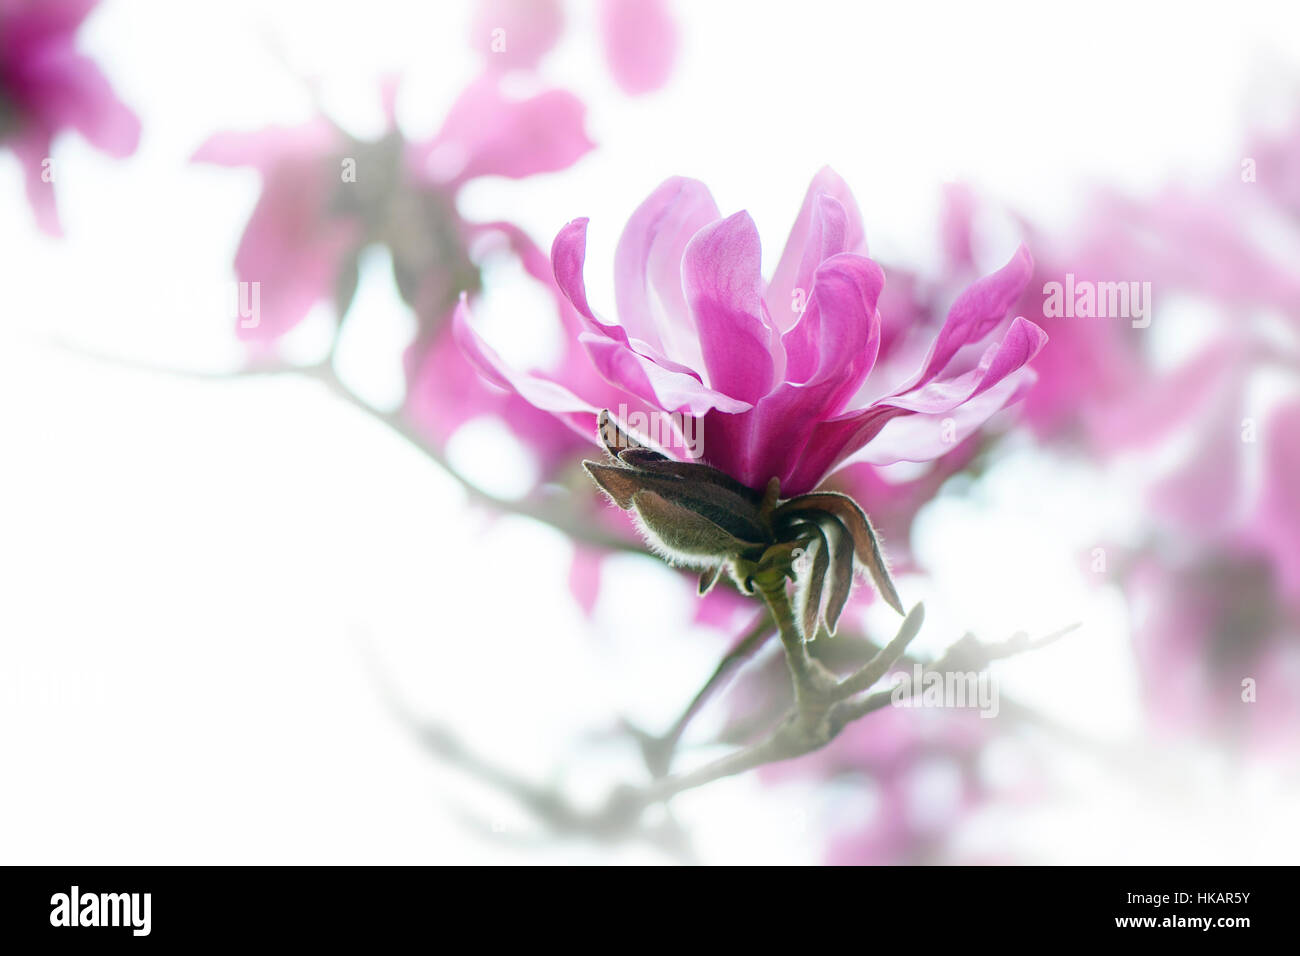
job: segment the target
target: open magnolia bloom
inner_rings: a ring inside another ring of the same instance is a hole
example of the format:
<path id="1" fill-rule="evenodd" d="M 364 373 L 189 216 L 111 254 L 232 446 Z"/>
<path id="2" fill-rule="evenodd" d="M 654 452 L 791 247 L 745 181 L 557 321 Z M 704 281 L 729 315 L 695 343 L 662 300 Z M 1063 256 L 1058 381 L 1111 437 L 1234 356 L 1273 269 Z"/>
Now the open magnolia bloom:
<path id="1" fill-rule="evenodd" d="M 1047 339 L 1034 323 L 1008 315 L 1032 274 L 1032 259 L 1022 246 L 1002 269 L 977 281 L 959 295 L 916 366 L 877 361 L 883 321 L 876 307 L 886 280 L 879 266 L 865 256 L 864 233 L 856 205 L 844 182 L 827 168 L 815 176 L 771 281 L 762 280 L 758 229 L 745 211 L 723 218 L 707 188 L 696 180 L 670 178 L 633 213 L 616 250 L 617 324 L 599 318 L 588 303 L 583 276 L 587 219 L 575 220 L 562 229 L 551 248 L 556 280 L 584 322 L 580 342 L 600 376 L 628 397 L 617 423 L 622 433 L 650 430 L 655 439 L 617 447 L 616 463 L 588 468 L 621 507 L 633 508 L 671 557 L 708 568 L 738 557 L 753 561 L 752 545 L 813 546 L 813 566 L 821 567 L 837 549 L 802 524 L 822 525 L 824 513 L 834 516 L 891 604 L 896 604 L 871 533 L 860 508 L 843 496 L 825 496 L 817 505 L 794 506 L 832 471 L 850 462 L 928 461 L 945 453 L 1033 382 L 1028 364 Z M 475 332 L 463 301 L 454 321 L 462 348 L 489 380 L 562 418 L 580 433 L 596 436 L 600 407 L 559 379 L 510 369 Z M 627 471 L 648 489 L 683 462 L 710 468 L 674 475 L 691 483 L 690 503 L 653 493 L 672 504 L 671 522 L 708 521 L 740 545 L 698 524 L 692 534 L 668 532 L 658 501 L 639 502 Z M 728 523 L 698 501 L 705 486 L 728 498 Z M 600 433 L 611 453 L 616 451 L 607 428 Z"/>

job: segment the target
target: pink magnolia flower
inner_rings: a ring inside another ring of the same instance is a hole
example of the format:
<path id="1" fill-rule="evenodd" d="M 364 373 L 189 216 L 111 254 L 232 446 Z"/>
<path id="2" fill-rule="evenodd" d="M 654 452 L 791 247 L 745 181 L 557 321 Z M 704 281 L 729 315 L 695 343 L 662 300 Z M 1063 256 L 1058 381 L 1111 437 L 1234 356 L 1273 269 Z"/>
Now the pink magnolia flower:
<path id="1" fill-rule="evenodd" d="M 628 95 L 640 95 L 662 87 L 671 73 L 678 51 L 678 30 L 665 0 L 599 0 L 597 12 L 607 66 L 617 85 Z M 536 70 L 540 60 L 557 44 L 564 30 L 564 5 L 557 0 L 480 0 L 471 28 L 472 44 L 484 53 L 489 68 L 503 70 Z"/>
<path id="2" fill-rule="evenodd" d="M 925 461 L 943 454 L 1033 383 L 1027 366 L 1046 340 L 1040 328 L 1008 313 L 1030 277 L 1033 263 L 1023 246 L 1000 271 L 974 283 L 958 296 L 917 367 L 907 370 L 877 366 L 883 322 L 877 307 L 885 281 L 881 268 L 865 256 L 862 225 L 852 195 L 836 175 L 827 169 L 816 175 L 770 282 L 761 277 L 759 236 L 745 212 L 723 218 L 704 184 L 684 178 L 669 179 L 636 210 L 624 231 L 616 253 L 615 289 L 620 323 L 601 320 L 588 303 L 582 274 L 587 220 L 576 220 L 561 230 L 551 249 L 556 280 L 582 320 L 581 344 L 594 368 L 632 404 L 645 405 L 672 425 L 662 445 L 682 457 L 700 459 L 755 489 L 778 477 L 784 495 L 797 495 L 814 489 L 828 473 L 851 461 Z M 463 346 L 485 376 L 594 438 L 597 403 L 616 408 L 558 377 L 524 373 L 506 367 L 472 328 L 468 306 L 463 302 L 454 320 Z M 702 446 L 693 450 L 685 435 L 687 421 L 702 434 Z"/>
<path id="3" fill-rule="evenodd" d="M 135 115 L 118 99 L 96 63 L 76 51 L 75 34 L 98 0 L 0 0 L 0 145 L 12 148 L 23 167 L 29 200 L 41 230 L 53 236 L 61 233 L 51 178 L 46 165 L 54 138 L 64 129 L 74 129 L 97 148 L 119 159 L 136 151 L 141 127 Z"/>
<path id="4" fill-rule="evenodd" d="M 455 207 L 457 192 L 468 180 L 487 175 L 521 178 L 570 166 L 593 147 L 583 128 L 585 107 L 572 95 L 555 89 L 520 101 L 505 97 L 496 78 L 487 76 L 469 86 L 453 106 L 439 133 L 426 143 L 408 143 L 397 129 L 393 113 L 394 88 L 385 93 L 390 130 L 376 142 L 357 141 L 322 117 L 299 127 L 214 135 L 197 152 L 194 160 L 228 166 L 251 166 L 261 173 L 264 188 L 236 252 L 235 269 L 241 282 L 259 284 L 260 315 L 238 323 L 240 337 L 266 345 L 291 330 L 317 304 L 337 297 L 340 317 L 346 312 L 355 280 L 356 257 L 367 244 L 381 242 L 391 251 L 398 288 L 425 324 L 439 325 L 463 291 L 477 292 L 480 280 L 470 249 L 483 234 L 503 231 L 497 224 L 477 225 L 463 220 Z"/>

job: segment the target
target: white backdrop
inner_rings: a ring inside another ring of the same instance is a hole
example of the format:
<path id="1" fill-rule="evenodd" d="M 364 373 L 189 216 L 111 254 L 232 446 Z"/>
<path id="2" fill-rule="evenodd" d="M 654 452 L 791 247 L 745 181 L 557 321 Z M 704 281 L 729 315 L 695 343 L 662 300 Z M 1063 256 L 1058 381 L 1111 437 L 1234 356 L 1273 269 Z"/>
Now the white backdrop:
<path id="1" fill-rule="evenodd" d="M 568 545 L 551 531 L 471 510 L 454 484 L 398 439 L 307 380 L 203 381 L 135 371 L 69 355 L 50 340 L 186 368 L 231 369 L 239 360 L 229 317 L 230 258 L 259 186 L 255 174 L 189 165 L 186 159 L 211 131 L 301 120 L 311 107 L 301 74 L 318 77 L 329 108 L 357 133 L 379 129 L 377 76 L 398 69 L 407 76 L 398 113 L 409 134 L 431 131 L 477 64 L 466 42 L 469 4 L 117 0 L 93 15 L 82 38 L 145 124 L 140 153 L 116 163 L 67 137 L 54 150 L 66 239 L 36 233 L 11 156 L 0 161 L 0 774 L 0 861 L 17 863 L 324 862 L 659 859 L 649 851 L 565 845 L 541 850 L 477 836 L 460 815 L 466 806 L 508 836 L 526 831 L 526 819 L 435 766 L 391 716 L 383 687 L 423 714 L 454 721 L 475 744 L 541 779 L 563 764 L 581 795 L 634 768 L 632 755 L 607 749 L 580 761 L 568 746 L 621 711 L 651 723 L 666 721 L 705 676 L 723 645 L 689 626 L 690 607 L 667 572 L 628 558 L 588 623 L 565 591 Z M 772 264 L 812 172 L 830 162 L 856 190 L 875 253 L 922 263 L 934 257 L 938 185 L 959 176 L 1048 223 L 1064 223 L 1097 181 L 1146 191 L 1174 176 L 1209 177 L 1237 167 L 1246 125 L 1271 114 L 1300 74 L 1300 11 L 1293 2 L 1196 9 L 1190 4 L 803 3 L 677 3 L 685 41 L 677 74 L 663 92 L 629 101 L 608 83 L 587 5 L 571 4 L 570 30 L 542 72 L 586 99 L 596 151 L 571 170 L 536 180 L 478 182 L 464 198 L 471 217 L 511 216 L 544 244 L 568 218 L 592 215 L 588 278 L 592 301 L 612 304 L 612 247 L 628 213 L 665 176 L 681 173 L 706 180 L 724 212 L 751 210 Z M 1124 735 L 1139 717 L 1121 596 L 1083 580 L 1077 553 L 1125 528 L 1129 515 L 1099 478 L 1024 452 L 995 472 L 968 501 L 946 503 L 922 517 L 918 545 L 940 579 L 924 638 L 937 648 L 969 628 L 991 638 L 1085 622 L 1073 639 L 1001 670 L 1007 690 L 1100 737 Z M 1295 851 L 1295 833 L 1255 834 L 1229 817 L 1288 819 L 1279 782 L 1266 775 L 1223 779 L 1208 757 L 1189 757 L 1207 774 L 1197 797 L 1150 796 L 1061 758 L 1074 799 L 1015 819 L 988 813 L 961 836 L 968 847 L 1011 848 L 1040 860 L 1249 860 Z M 818 859 L 807 816 L 837 812 L 833 796 L 740 778 L 679 800 L 708 859 L 733 862 Z M 370 263 L 342 351 L 342 373 L 377 404 L 400 399 L 399 347 L 410 329 L 379 261 Z M 509 290 L 487 301 L 482 319 L 496 330 L 531 299 Z M 512 554 L 525 552 L 537 572 L 501 593 Z M 992 562 L 974 549 L 991 535 L 998 549 Z M 541 335 L 516 348 L 546 349 Z"/>

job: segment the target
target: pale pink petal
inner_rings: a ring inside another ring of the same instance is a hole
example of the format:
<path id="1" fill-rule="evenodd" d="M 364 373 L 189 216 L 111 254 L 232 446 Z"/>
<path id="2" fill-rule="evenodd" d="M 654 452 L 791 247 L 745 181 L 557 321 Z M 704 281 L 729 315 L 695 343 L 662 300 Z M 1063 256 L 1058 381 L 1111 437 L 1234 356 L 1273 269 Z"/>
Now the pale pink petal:
<path id="1" fill-rule="evenodd" d="M 51 143 L 48 135 L 29 130 L 25 135 L 9 142 L 23 170 L 26 194 L 35 216 L 38 227 L 43 232 L 53 237 L 59 237 L 63 234 L 58 215 L 54 181 L 46 181 L 44 163 L 50 156 Z"/>
<path id="2" fill-rule="evenodd" d="M 639 339 L 677 361 L 691 367 L 702 368 L 702 355 L 693 329 L 681 319 L 688 314 L 682 286 L 682 259 L 687 244 L 700 229 L 722 217 L 707 187 L 696 180 L 676 176 L 663 183 L 634 211 L 620 238 L 615 257 L 615 290 L 618 319 L 631 338 Z"/>
<path id="3" fill-rule="evenodd" d="M 510 367 L 473 329 L 467 303 L 463 295 L 454 315 L 453 326 L 457 344 L 484 378 L 506 391 L 516 393 L 531 405 L 556 415 L 578 434 L 597 444 L 595 415 L 600 411 L 560 384 L 535 373 L 521 372 Z"/>
<path id="4" fill-rule="evenodd" d="M 973 223 L 976 207 L 974 194 L 970 188 L 961 184 L 949 184 L 944 188 L 940 226 L 941 238 L 946 267 L 950 272 L 961 273 L 974 269 L 975 263 L 973 244 Z"/>
<path id="5" fill-rule="evenodd" d="M 649 349 L 635 346 L 620 326 L 604 324 L 593 312 L 587 299 L 583 270 L 585 255 L 587 219 L 577 219 L 565 226 L 557 236 L 552 249 L 552 261 L 557 284 L 587 323 L 588 330 L 579 338 L 595 366 L 605 380 L 657 407 L 670 411 L 686 411 L 698 417 L 714 407 L 737 412 L 747 410 L 752 405 L 704 385 L 693 370 L 672 362 L 660 355 L 646 354 Z"/>
<path id="6" fill-rule="evenodd" d="M 658 89 L 667 81 L 676 59 L 678 47 L 678 31 L 665 0 L 600 0 L 600 17 L 607 61 L 612 75 L 622 90 L 629 95 L 638 95 Z"/>
<path id="7" fill-rule="evenodd" d="M 471 178 L 485 176 L 519 178 L 568 168 L 595 146 L 585 133 L 585 106 L 573 95 L 563 90 L 549 90 L 527 99 L 511 99 L 502 94 L 499 77 L 488 74 L 468 87 L 452 107 L 439 133 L 432 141 L 413 152 L 419 173 L 429 182 L 453 188 Z"/>
<path id="8" fill-rule="evenodd" d="M 602 566 L 606 553 L 581 546 L 575 546 L 570 565 L 568 581 L 570 591 L 585 615 L 589 618 L 594 610 L 599 596 Z"/>
<path id="9" fill-rule="evenodd" d="M 290 127 L 269 127 L 251 131 L 225 131 L 212 135 L 194 153 L 191 161 L 226 166 L 249 166 L 266 172 L 285 162 L 321 159 L 342 145 L 342 138 L 336 128 L 322 118 L 302 125 Z"/>
<path id="10" fill-rule="evenodd" d="M 487 57 L 487 66 L 498 69 L 534 69 L 544 55 L 553 48 L 563 31 L 564 19 L 562 4 L 557 0 L 478 0 L 478 7 L 471 25 L 471 43 Z"/>
<path id="11" fill-rule="evenodd" d="M 803 304 L 807 301 L 814 272 L 824 259 L 841 252 L 866 253 L 866 240 L 859 209 L 847 184 L 829 167 L 823 167 L 814 177 L 808 188 L 784 249 L 766 293 L 766 298 L 778 326 L 783 332 L 795 324 L 799 313 L 796 305 L 796 290 L 800 290 Z M 840 210 L 838 223 L 828 224 L 825 218 L 830 207 L 822 203 L 823 197 L 835 200 Z"/>
<path id="12" fill-rule="evenodd" d="M 257 283 L 260 311 L 254 319 L 240 319 L 237 333 L 246 340 L 270 340 L 284 334 L 300 322 L 315 305 L 331 298 L 344 255 L 359 240 L 360 224 L 328 217 L 327 204 L 333 182 L 333 171 L 318 164 L 277 167 L 265 177 L 263 192 L 246 226 L 235 259 L 235 270 L 241 283 Z"/>

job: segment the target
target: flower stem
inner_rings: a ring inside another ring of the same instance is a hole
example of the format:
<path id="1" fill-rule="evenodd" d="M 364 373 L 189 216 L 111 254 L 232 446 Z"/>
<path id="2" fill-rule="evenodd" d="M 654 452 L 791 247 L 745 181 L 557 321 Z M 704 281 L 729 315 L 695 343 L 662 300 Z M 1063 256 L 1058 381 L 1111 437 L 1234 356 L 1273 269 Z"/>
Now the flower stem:
<path id="1" fill-rule="evenodd" d="M 773 574 L 756 575 L 755 583 L 775 622 L 785 651 L 785 657 L 791 673 L 797 709 L 802 712 L 815 687 L 814 664 L 809 653 L 786 590 L 784 574 Z"/>

